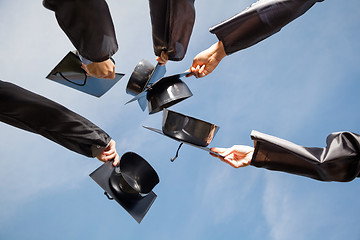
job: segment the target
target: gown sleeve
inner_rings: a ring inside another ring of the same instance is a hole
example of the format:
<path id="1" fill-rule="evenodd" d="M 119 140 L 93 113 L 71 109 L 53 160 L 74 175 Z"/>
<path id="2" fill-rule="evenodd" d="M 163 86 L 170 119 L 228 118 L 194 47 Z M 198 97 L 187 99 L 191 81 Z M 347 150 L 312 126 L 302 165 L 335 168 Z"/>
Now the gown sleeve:
<path id="1" fill-rule="evenodd" d="M 334 181 L 345 182 L 350 181 L 359 176 L 360 170 L 360 135 L 349 132 L 338 132 L 330 134 L 326 139 L 327 146 L 322 148 L 300 146 L 285 140 L 252 130 L 251 137 L 254 141 L 255 150 L 252 158 L 251 165 L 258 167 L 300 175 L 323 181 Z"/>
<path id="2" fill-rule="evenodd" d="M 152 34 L 154 51 L 156 56 L 160 56 L 162 50 L 167 52 L 169 60 L 175 61 L 179 61 L 183 59 L 186 53 L 195 20 L 195 15 L 194 0 L 149 0 L 150 13 L 152 28 Z"/>
<path id="3" fill-rule="evenodd" d="M 110 136 L 100 128 L 85 118 L 73 112 L 59 104 L 39 95 L 7 82 L 0 81 L 0 121 L 21 129 L 41 135 L 73 151 L 88 157 L 95 157 L 103 151 L 111 140 Z"/>
<path id="4" fill-rule="evenodd" d="M 260 0 L 253 4 L 248 8 L 238 14 L 211 28 L 210 27 L 210 32 L 216 35 L 219 40 L 223 43 L 226 54 L 229 55 L 240 50 L 247 48 L 278 32 L 283 27 L 306 12 L 309 9 L 317 2 L 320 2 L 324 0 Z"/>
<path id="5" fill-rule="evenodd" d="M 116 53 L 118 46 L 113 23 L 107 3 L 103 0 L 44 0 L 43 5 L 54 12 L 59 25 L 79 52 L 82 57 L 94 62 L 101 62 L 106 60 Z"/>

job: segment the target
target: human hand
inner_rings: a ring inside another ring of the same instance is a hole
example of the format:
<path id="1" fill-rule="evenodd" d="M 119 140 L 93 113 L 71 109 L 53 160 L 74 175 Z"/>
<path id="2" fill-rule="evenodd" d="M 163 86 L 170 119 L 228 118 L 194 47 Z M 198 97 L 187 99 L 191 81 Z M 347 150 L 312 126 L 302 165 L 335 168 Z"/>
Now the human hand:
<path id="1" fill-rule="evenodd" d="M 254 150 L 254 148 L 249 146 L 239 145 L 234 145 L 233 147 L 229 148 L 211 148 L 210 150 L 221 155 L 222 156 L 215 155 L 211 153 L 210 154 L 215 157 L 216 157 L 225 162 L 229 164 L 235 168 L 244 167 L 250 165 Z"/>
<path id="2" fill-rule="evenodd" d="M 160 65 L 164 65 L 166 64 L 168 60 L 168 56 L 166 51 L 162 51 L 160 55 L 160 57 L 159 55 L 156 59 L 156 61 L 158 61 Z"/>
<path id="3" fill-rule="evenodd" d="M 88 74 L 89 75 L 97 78 L 114 79 L 115 77 L 115 65 L 111 59 L 109 59 L 102 62 L 93 62 L 87 65 L 83 64 L 82 63 L 82 67 Z"/>
<path id="4" fill-rule="evenodd" d="M 110 160 L 114 159 L 113 165 L 114 167 L 118 165 L 120 161 L 120 158 L 116 151 L 116 142 L 112 139 L 109 143 L 107 147 L 104 149 L 102 153 L 97 156 L 97 158 L 101 161 L 106 162 Z"/>
<path id="5" fill-rule="evenodd" d="M 188 77 L 193 75 L 197 78 L 200 78 L 205 76 L 211 73 L 217 66 L 220 62 L 226 55 L 223 44 L 221 41 L 219 41 L 211 46 L 211 47 L 201 52 L 197 55 L 194 57 L 192 65 L 189 70 L 192 72 L 186 76 Z"/>

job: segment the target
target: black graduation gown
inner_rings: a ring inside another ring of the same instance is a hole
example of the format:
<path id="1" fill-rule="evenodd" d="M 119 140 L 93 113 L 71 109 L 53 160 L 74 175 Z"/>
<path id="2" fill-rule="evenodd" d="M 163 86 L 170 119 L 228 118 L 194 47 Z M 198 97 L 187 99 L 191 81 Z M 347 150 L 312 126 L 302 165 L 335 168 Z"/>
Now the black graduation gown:
<path id="1" fill-rule="evenodd" d="M 7 82 L 0 81 L 0 121 L 6 123 L 24 130 L 39 134 L 77 153 L 90 157 L 95 157 L 100 154 L 111 140 L 110 136 L 101 129 L 85 118 L 54 102 L 44 97 Z"/>
<path id="2" fill-rule="evenodd" d="M 162 50 L 166 51 L 170 60 L 179 61 L 183 59 L 186 53 L 195 20 L 195 15 L 194 0 L 149 0 L 151 22 L 152 24 L 152 34 L 154 51 L 156 56 L 160 56 Z"/>
<path id="3" fill-rule="evenodd" d="M 59 25 L 66 34 L 80 54 L 83 57 L 94 62 L 100 62 L 109 59 L 118 49 L 114 27 L 107 3 L 103 0 L 44 0 L 43 5 L 54 12 Z"/>
<path id="4" fill-rule="evenodd" d="M 228 55 L 251 46 L 257 43 L 279 31 L 287 24 L 303 14 L 317 2 L 322 2 L 323 0 L 260 0 L 248 8 L 231 18 L 211 28 L 210 27 L 210 32 L 216 35 L 219 40 L 223 43 L 226 54 Z"/>
<path id="5" fill-rule="evenodd" d="M 333 133 L 328 136 L 326 141 L 327 145 L 323 148 L 307 147 L 300 146 L 285 140 L 252 130 L 251 137 L 254 141 L 255 149 L 251 163 L 251 165 L 272 170 L 281 171 L 304 176 L 323 181 L 334 181 L 345 182 L 350 181 L 359 176 L 360 172 L 360 135 L 349 132 L 341 132 Z"/>

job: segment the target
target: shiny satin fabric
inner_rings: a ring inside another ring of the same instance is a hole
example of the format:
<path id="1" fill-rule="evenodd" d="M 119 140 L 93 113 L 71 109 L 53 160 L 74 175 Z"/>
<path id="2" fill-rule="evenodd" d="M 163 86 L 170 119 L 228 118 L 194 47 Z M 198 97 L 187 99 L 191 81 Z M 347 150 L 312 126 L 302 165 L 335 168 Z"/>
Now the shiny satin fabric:
<path id="1" fill-rule="evenodd" d="M 185 56 L 195 20 L 194 0 L 149 0 L 150 12 L 152 27 L 153 44 L 155 55 L 160 56 L 162 50 L 167 52 L 169 60 L 178 61 L 182 60 Z"/>
<path id="2" fill-rule="evenodd" d="M 94 62 L 100 62 L 109 59 L 118 49 L 114 27 L 107 3 L 103 0 L 44 0 L 43 5 L 50 10 L 54 11 L 59 25 L 71 41 L 82 57 L 83 57 Z"/>
<path id="3" fill-rule="evenodd" d="M 333 133 L 328 136 L 326 141 L 327 145 L 323 148 L 309 147 L 303 147 L 282 139 L 255 131 L 252 131 L 251 137 L 254 141 L 255 149 L 251 164 L 253 166 L 305 176 L 322 181 L 335 181 L 344 182 L 351 181 L 360 175 L 360 135 L 349 132 L 341 132 Z"/>
<path id="4" fill-rule="evenodd" d="M 210 28 L 210 32 L 216 35 L 219 40 L 223 43 L 226 54 L 228 55 L 256 44 L 257 43 L 281 30 L 287 24 L 303 14 L 313 6 L 317 2 L 321 2 L 324 0 L 260 0 L 253 4 L 248 8 L 231 18 L 217 25 Z"/>
<path id="5" fill-rule="evenodd" d="M 41 135 L 77 153 L 90 157 L 95 157 L 100 154 L 110 141 L 110 136 L 100 128 L 85 118 L 54 102 L 46 98 L 36 94 L 10 83 L 0 81 L 0 121 L 21 129 Z"/>

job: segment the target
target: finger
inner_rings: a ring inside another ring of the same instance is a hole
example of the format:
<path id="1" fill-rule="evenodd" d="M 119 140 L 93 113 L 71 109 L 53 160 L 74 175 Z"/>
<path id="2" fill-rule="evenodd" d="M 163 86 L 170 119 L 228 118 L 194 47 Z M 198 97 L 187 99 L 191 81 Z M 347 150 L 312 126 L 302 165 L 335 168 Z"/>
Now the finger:
<path id="1" fill-rule="evenodd" d="M 204 70 L 202 74 L 203 74 L 203 77 L 208 75 L 208 74 L 212 72 L 210 71 L 209 71 L 205 69 Z"/>
<path id="2" fill-rule="evenodd" d="M 202 72 L 199 74 L 201 77 L 205 77 L 206 76 L 210 73 L 212 72 L 210 71 L 208 71 L 208 70 L 204 68 Z"/>
<path id="3" fill-rule="evenodd" d="M 110 149 L 106 151 L 105 150 L 102 154 L 106 156 L 112 155 L 112 154 L 116 153 L 116 150 L 112 148 L 113 149 Z"/>
<path id="4" fill-rule="evenodd" d="M 81 68 L 85 70 L 86 72 L 87 70 L 87 68 L 85 64 L 83 63 L 82 62 Z"/>
<path id="5" fill-rule="evenodd" d="M 115 145 L 115 141 L 114 140 L 110 140 L 110 141 L 106 147 L 101 154 L 102 155 L 106 155 L 104 154 L 108 155 L 116 151 Z"/>
<path id="6" fill-rule="evenodd" d="M 201 78 L 207 75 L 205 72 L 205 65 L 202 65 L 200 68 L 200 65 L 198 65 L 197 70 L 197 77 L 200 78 Z"/>
<path id="7" fill-rule="evenodd" d="M 160 59 L 159 58 L 158 63 L 162 66 L 166 64 L 166 62 L 165 62 Z"/>
<path id="8" fill-rule="evenodd" d="M 88 73 L 88 76 L 92 77 L 97 78 L 99 79 L 105 77 L 102 75 L 90 73 Z"/>
<path id="9" fill-rule="evenodd" d="M 228 148 L 220 148 L 214 147 L 209 149 L 213 152 L 215 152 L 221 154 L 225 152 L 227 149 Z"/>
<path id="10" fill-rule="evenodd" d="M 114 159 L 113 166 L 116 167 L 120 162 L 120 158 L 118 154 L 117 153 Z"/>
<path id="11" fill-rule="evenodd" d="M 234 165 L 234 167 L 239 168 L 245 167 L 249 165 L 246 160 L 241 160 L 243 161 L 233 161 Z"/>
<path id="12" fill-rule="evenodd" d="M 204 71 L 206 65 L 202 65 L 199 70 L 199 72 L 201 75 Z"/>
<path id="13" fill-rule="evenodd" d="M 210 155 L 214 157 L 219 158 L 221 160 L 223 160 L 223 157 L 217 154 L 215 154 L 211 152 L 209 152 Z"/>
<path id="14" fill-rule="evenodd" d="M 236 168 L 237 167 L 235 163 L 232 161 L 228 159 L 224 158 L 220 158 L 221 160 L 227 164 L 228 164 L 233 167 Z"/>
<path id="15" fill-rule="evenodd" d="M 244 159 L 242 162 L 242 166 L 239 167 L 245 167 L 250 165 L 251 161 L 250 159 Z"/>
<path id="16" fill-rule="evenodd" d="M 235 168 L 239 168 L 241 165 L 241 161 L 239 161 L 235 160 L 231 157 L 228 156 L 224 158 L 223 161 Z"/>
<path id="17" fill-rule="evenodd" d="M 103 157 L 105 161 L 107 161 L 113 159 L 116 155 L 116 151 L 110 151 L 105 154 L 101 154 L 105 157 Z"/>
<path id="18" fill-rule="evenodd" d="M 104 157 L 105 161 L 108 161 L 115 158 L 117 154 L 116 152 L 115 152 L 110 155 L 106 155 L 108 156 Z"/>
<path id="19" fill-rule="evenodd" d="M 195 74 L 193 75 L 197 78 L 199 78 L 200 77 L 198 72 L 196 71 L 192 73 Z"/>
<path id="20" fill-rule="evenodd" d="M 231 153 L 232 155 L 233 156 L 234 156 L 234 152 L 236 152 L 236 149 L 230 148 L 226 149 L 222 154 L 222 156 L 226 157 L 230 155 Z"/>
<path id="21" fill-rule="evenodd" d="M 109 155 L 115 153 L 116 153 L 116 151 L 115 147 L 111 147 L 107 152 L 106 150 L 106 154 Z"/>
<path id="22" fill-rule="evenodd" d="M 115 71 L 112 72 L 107 75 L 108 76 L 102 77 L 105 79 L 114 79 L 115 77 Z"/>
<path id="23" fill-rule="evenodd" d="M 185 71 L 186 72 L 191 72 L 185 76 L 187 77 L 190 77 L 194 75 L 194 74 L 191 70 L 191 68 Z"/>
<path id="24" fill-rule="evenodd" d="M 198 65 L 196 68 L 197 78 L 201 78 L 202 77 L 202 73 L 201 75 L 200 70 L 202 66 Z"/>
<path id="25" fill-rule="evenodd" d="M 160 57 L 158 57 L 160 56 L 156 57 L 156 61 L 158 61 L 161 66 L 162 62 L 162 61 Z"/>
<path id="26" fill-rule="evenodd" d="M 115 79 L 116 74 L 115 73 L 115 66 L 113 66 L 113 70 L 112 70 L 110 79 Z"/>
<path id="27" fill-rule="evenodd" d="M 159 63 L 161 65 L 165 65 L 167 63 L 168 59 L 168 58 L 167 54 L 163 51 L 162 50 L 160 57 L 159 55 L 156 59 Z"/>
<path id="28" fill-rule="evenodd" d="M 239 168 L 240 166 L 238 162 L 231 160 L 227 160 L 225 159 L 226 162 L 230 165 L 235 168 Z"/>
<path id="29" fill-rule="evenodd" d="M 222 156 L 215 154 L 214 154 L 210 152 L 209 153 L 210 155 L 221 160 L 222 161 L 226 163 L 228 163 Z"/>
<path id="30" fill-rule="evenodd" d="M 161 56 L 162 59 L 166 62 L 168 60 L 168 56 L 166 51 L 162 51 L 160 56 Z"/>
<path id="31" fill-rule="evenodd" d="M 98 160 L 103 161 L 101 162 L 106 162 L 106 160 L 105 155 L 102 154 L 97 156 Z"/>
<path id="32" fill-rule="evenodd" d="M 199 78 L 198 65 L 195 67 L 191 67 L 191 71 L 193 75 L 197 78 Z"/>
<path id="33" fill-rule="evenodd" d="M 116 75 L 115 71 L 113 71 L 111 75 L 110 79 L 115 79 Z"/>

